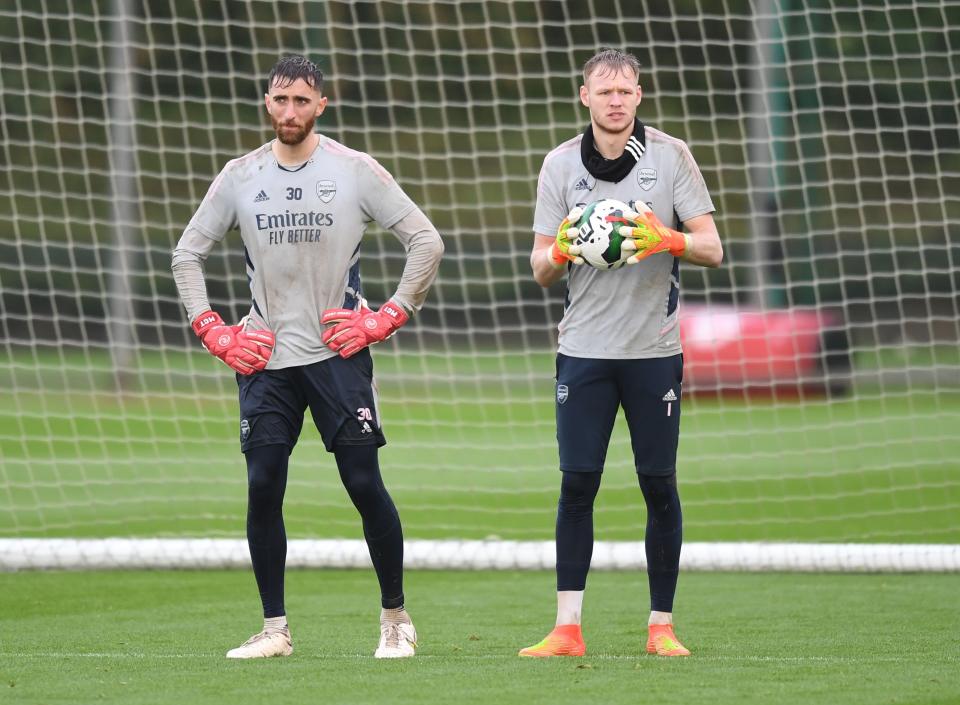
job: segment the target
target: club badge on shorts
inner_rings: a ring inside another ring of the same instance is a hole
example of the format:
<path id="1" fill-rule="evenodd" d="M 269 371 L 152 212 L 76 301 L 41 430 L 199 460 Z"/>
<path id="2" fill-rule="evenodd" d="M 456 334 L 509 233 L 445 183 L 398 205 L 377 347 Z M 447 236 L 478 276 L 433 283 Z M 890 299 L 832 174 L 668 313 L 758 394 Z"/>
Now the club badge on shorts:
<path id="1" fill-rule="evenodd" d="M 568 398 L 569 392 L 567 385 L 561 384 L 557 384 L 557 402 L 562 405 Z"/>

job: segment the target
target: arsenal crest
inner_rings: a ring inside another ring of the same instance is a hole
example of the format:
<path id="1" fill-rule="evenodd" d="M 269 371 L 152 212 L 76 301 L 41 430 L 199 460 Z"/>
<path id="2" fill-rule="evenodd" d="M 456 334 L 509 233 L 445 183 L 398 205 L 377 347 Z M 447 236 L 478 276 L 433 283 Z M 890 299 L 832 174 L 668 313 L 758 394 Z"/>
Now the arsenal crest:
<path id="1" fill-rule="evenodd" d="M 657 170 L 650 168 L 642 168 L 638 170 L 637 178 L 639 185 L 643 190 L 648 191 L 657 183 Z"/>
<path id="2" fill-rule="evenodd" d="M 568 386 L 560 383 L 557 387 L 557 399 L 558 403 L 562 405 L 568 398 L 569 394 Z"/>
<path id="3" fill-rule="evenodd" d="M 337 190 L 335 181 L 329 180 L 318 181 L 316 187 L 317 195 L 323 203 L 328 203 L 333 200 Z"/>

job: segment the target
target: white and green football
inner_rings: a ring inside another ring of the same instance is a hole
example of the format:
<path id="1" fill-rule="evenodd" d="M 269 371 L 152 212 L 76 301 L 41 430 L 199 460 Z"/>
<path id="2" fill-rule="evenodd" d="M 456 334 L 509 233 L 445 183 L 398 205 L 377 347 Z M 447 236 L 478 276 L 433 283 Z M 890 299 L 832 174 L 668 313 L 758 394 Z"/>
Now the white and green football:
<path id="1" fill-rule="evenodd" d="M 623 214 L 633 212 L 625 203 L 614 199 L 601 199 L 586 206 L 580 219 L 577 223 L 578 234 L 573 243 L 581 247 L 580 255 L 588 265 L 600 269 L 615 269 L 620 267 L 626 262 L 621 253 L 621 244 L 624 238 L 620 234 L 618 228 L 629 223 Z"/>

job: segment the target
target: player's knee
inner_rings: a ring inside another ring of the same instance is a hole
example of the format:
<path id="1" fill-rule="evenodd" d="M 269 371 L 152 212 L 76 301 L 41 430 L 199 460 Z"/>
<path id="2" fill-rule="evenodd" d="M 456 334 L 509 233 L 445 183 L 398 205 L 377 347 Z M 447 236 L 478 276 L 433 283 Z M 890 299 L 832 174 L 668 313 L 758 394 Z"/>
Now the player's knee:
<path id="1" fill-rule="evenodd" d="M 263 446 L 251 449 L 246 454 L 248 482 L 248 499 L 252 512 L 276 510 L 282 504 L 286 481 L 288 454 L 285 446 Z"/>
<path id="2" fill-rule="evenodd" d="M 346 490 L 351 498 L 355 501 L 367 499 L 379 493 L 382 483 L 377 481 L 369 472 L 356 471 L 343 474 L 341 479 Z"/>
<path id="3" fill-rule="evenodd" d="M 565 471 L 563 474 L 559 504 L 561 511 L 572 512 L 588 512 L 592 511 L 594 501 L 600 485 L 601 473 L 594 473 Z"/>
<path id="4" fill-rule="evenodd" d="M 677 488 L 676 472 L 669 475 L 658 476 L 638 474 L 638 480 L 649 511 L 658 513 L 670 511 L 675 508 L 679 509 L 679 496 Z"/>
<path id="5" fill-rule="evenodd" d="M 677 485 L 676 472 L 666 475 L 654 475 L 638 474 L 638 478 L 641 489 L 646 493 L 648 492 L 659 495 L 668 495 L 677 492 Z"/>
<path id="6" fill-rule="evenodd" d="M 379 467 L 377 447 L 372 445 L 366 446 L 358 446 L 342 445 L 335 448 L 335 456 L 342 483 L 355 504 L 365 504 L 385 492 Z"/>
<path id="7" fill-rule="evenodd" d="M 256 468 L 251 471 L 248 467 L 248 494 L 251 499 L 260 501 L 265 500 L 277 494 L 276 482 L 271 478 L 271 474 L 263 468 Z"/>

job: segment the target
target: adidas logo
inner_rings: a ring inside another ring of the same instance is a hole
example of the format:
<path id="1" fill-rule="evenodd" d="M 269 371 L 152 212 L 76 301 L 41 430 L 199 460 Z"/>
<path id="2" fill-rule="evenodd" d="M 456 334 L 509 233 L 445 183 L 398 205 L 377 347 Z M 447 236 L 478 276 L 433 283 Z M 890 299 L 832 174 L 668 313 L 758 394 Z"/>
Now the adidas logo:
<path id="1" fill-rule="evenodd" d="M 663 396 L 662 401 L 669 402 L 677 400 L 677 396 L 671 388 L 667 393 Z"/>
<path id="2" fill-rule="evenodd" d="M 370 425 L 367 421 L 364 421 L 361 433 L 364 434 L 372 433 L 372 429 Z"/>
<path id="3" fill-rule="evenodd" d="M 270 200 L 269 197 L 264 190 L 260 190 L 260 191 L 254 200 L 254 203 L 264 202 Z"/>
<path id="4" fill-rule="evenodd" d="M 576 183 L 574 189 L 579 191 L 582 190 L 589 190 L 589 186 L 586 177 L 583 177 Z"/>

